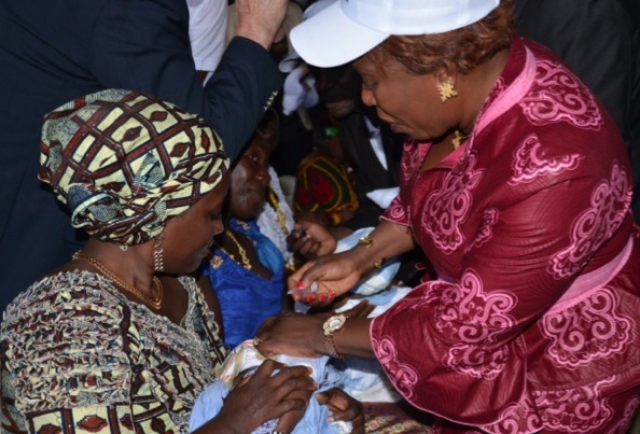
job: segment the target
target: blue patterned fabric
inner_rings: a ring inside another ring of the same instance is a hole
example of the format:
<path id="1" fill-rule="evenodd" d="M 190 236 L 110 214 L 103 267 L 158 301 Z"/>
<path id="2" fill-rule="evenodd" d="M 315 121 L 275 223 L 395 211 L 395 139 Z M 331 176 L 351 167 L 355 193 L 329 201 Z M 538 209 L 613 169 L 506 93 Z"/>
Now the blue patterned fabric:
<path id="1" fill-rule="evenodd" d="M 272 279 L 267 279 L 245 268 L 236 262 L 220 249 L 213 249 L 213 259 L 203 264 L 203 273 L 207 276 L 218 298 L 221 307 L 225 336 L 225 343 L 228 347 L 233 348 L 243 341 L 253 338 L 258 328 L 267 317 L 278 314 L 281 310 L 284 291 L 284 260 L 277 246 L 267 237 L 260 233 L 255 220 L 248 222 L 241 222 L 231 219 L 229 227 L 248 236 L 253 241 L 260 262 L 273 273 Z"/>

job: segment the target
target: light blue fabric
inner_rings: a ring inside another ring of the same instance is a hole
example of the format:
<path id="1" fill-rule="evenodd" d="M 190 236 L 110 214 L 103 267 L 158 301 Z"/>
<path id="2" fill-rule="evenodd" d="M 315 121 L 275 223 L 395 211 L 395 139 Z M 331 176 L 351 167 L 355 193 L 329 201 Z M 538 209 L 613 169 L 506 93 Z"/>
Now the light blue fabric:
<path id="1" fill-rule="evenodd" d="M 189 425 L 189 431 L 192 432 L 196 430 L 217 415 L 222 408 L 225 399 L 228 394 L 229 390 L 224 381 L 217 380 L 205 388 L 205 389 L 198 397 L 191 413 Z"/>
<path id="2" fill-rule="evenodd" d="M 375 270 L 363 277 L 357 285 L 351 289 L 352 293 L 364 295 L 371 295 L 383 291 L 388 288 L 400 267 L 402 261 L 397 257 L 387 259 L 382 268 Z M 368 235 L 376 228 L 370 227 L 366 227 L 357 230 L 345 237 L 338 240 L 334 254 L 348 250 L 356 246 L 360 238 Z"/>

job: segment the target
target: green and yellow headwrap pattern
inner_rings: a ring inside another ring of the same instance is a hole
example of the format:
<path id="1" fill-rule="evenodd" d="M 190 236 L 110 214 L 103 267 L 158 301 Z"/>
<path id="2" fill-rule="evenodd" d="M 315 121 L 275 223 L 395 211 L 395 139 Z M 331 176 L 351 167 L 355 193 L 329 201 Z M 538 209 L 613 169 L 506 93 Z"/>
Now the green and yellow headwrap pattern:
<path id="1" fill-rule="evenodd" d="M 70 207 L 72 226 L 82 228 L 92 237 L 126 246 L 144 243 L 161 234 L 168 217 L 178 215 L 185 211 L 220 182 L 230 163 L 214 130 L 199 116 L 187 113 L 175 105 L 135 91 L 110 89 L 76 99 L 58 108 L 46 116 L 42 131 L 39 179 L 51 185 L 58 199 Z"/>

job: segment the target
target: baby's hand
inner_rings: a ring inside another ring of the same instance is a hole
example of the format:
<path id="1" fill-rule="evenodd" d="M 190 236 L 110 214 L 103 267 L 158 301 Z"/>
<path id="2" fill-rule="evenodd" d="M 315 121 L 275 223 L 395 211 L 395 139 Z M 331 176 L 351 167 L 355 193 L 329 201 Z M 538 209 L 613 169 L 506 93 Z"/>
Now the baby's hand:
<path id="1" fill-rule="evenodd" d="M 297 424 L 303 417 L 306 411 L 306 408 L 301 408 L 299 409 L 294 409 L 284 414 L 279 418 L 275 431 L 283 433 L 292 433 Z M 291 393 L 286 397 L 293 399 L 298 397 L 294 394 L 299 393 L 295 391 Z M 298 399 L 304 399 L 304 396 L 299 396 Z"/>

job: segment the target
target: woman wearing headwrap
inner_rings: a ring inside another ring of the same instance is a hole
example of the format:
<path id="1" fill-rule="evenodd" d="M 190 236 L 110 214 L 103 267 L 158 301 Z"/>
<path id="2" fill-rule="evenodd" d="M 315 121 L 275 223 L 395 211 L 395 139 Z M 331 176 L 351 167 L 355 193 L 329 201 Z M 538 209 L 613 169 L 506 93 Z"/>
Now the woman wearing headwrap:
<path id="1" fill-rule="evenodd" d="M 2 389 L 2 429 L 9 432 L 188 432 L 190 412 L 197 396 L 214 378 L 226 354 L 213 311 L 209 309 L 211 294 L 204 294 L 185 273 L 195 270 L 210 248 L 214 236 L 222 231 L 221 209 L 228 187 L 228 160 L 215 133 L 201 118 L 187 113 L 175 106 L 134 91 L 108 90 L 74 100 L 46 116 L 41 143 L 41 180 L 50 184 L 59 200 L 71 209 L 73 226 L 84 230 L 91 236 L 84 249 L 76 253 L 71 261 L 38 280 L 12 302 L 5 312 L 0 338 L 0 370 Z M 314 386 L 305 367 L 288 367 L 269 360 L 260 367 L 256 375 L 244 386 L 230 392 L 220 413 L 196 432 L 250 432 L 263 423 L 289 412 L 303 413 Z"/>

